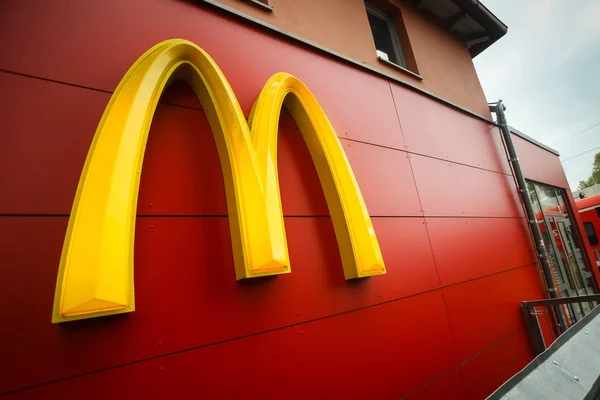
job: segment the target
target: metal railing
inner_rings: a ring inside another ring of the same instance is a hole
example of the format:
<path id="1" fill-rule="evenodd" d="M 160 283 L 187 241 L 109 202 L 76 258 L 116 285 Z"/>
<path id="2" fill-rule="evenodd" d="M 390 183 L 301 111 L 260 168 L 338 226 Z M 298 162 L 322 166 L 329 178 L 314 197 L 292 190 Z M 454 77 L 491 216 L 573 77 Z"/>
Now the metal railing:
<path id="1" fill-rule="evenodd" d="M 542 353 L 549 345 L 574 324 L 588 314 L 596 307 L 600 304 L 600 294 L 588 295 L 531 301 L 526 301 L 521 304 L 521 308 L 529 338 L 536 355 Z"/>

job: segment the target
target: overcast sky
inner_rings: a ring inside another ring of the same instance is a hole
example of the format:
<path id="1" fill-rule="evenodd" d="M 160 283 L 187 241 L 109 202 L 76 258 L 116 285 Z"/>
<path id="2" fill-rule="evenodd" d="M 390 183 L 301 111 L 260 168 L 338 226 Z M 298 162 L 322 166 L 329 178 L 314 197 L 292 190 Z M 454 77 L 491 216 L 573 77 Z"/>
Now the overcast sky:
<path id="1" fill-rule="evenodd" d="M 475 65 L 488 101 L 495 101 L 500 97 L 507 107 L 506 115 L 510 125 L 541 142 L 559 151 L 562 161 L 600 146 L 600 0 L 483 0 L 484 4 L 509 27 L 506 35 L 474 59 Z M 591 173 L 593 157 L 599 150 L 562 162 L 570 185 L 574 189 L 579 181 L 588 178 Z M 566 140 L 562 140 L 578 132 L 597 124 L 598 126 Z"/>

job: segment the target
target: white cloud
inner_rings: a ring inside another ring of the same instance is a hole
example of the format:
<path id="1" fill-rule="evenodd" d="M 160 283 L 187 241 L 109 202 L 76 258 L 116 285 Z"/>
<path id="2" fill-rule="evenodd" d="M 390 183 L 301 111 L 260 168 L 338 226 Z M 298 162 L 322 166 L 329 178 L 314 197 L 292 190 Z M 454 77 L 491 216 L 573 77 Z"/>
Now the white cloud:
<path id="1" fill-rule="evenodd" d="M 600 76 L 597 72 L 600 64 L 600 0 L 484 0 L 486 6 L 509 26 L 508 34 L 474 60 L 484 90 L 490 102 L 502 97 L 508 108 L 507 113 L 509 123 L 543 143 L 550 144 L 600 121 Z M 555 145 L 564 158 L 580 153 L 600 145 L 600 128 Z M 586 179 L 591 171 L 592 151 L 588 161 L 586 155 L 565 163 L 564 167 L 571 185 L 575 186 L 578 180 Z"/>

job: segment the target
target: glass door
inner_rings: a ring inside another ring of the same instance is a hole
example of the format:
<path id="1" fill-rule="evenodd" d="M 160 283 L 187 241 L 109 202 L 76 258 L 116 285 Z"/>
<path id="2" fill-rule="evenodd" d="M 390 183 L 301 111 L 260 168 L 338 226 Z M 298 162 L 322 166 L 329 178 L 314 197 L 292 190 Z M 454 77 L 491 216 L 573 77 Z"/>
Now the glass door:
<path id="1" fill-rule="evenodd" d="M 577 286 L 573 277 L 568 271 L 566 260 L 563 256 L 562 247 L 560 244 L 557 231 L 551 217 L 546 217 L 540 223 L 540 228 L 542 232 L 542 236 L 545 244 L 547 256 L 551 264 L 559 291 L 565 296 L 574 296 L 578 295 Z"/>
<path id="2" fill-rule="evenodd" d="M 558 229 L 557 233 L 562 245 L 563 253 L 562 257 L 565 259 L 573 275 L 577 277 L 577 289 L 579 293 L 584 295 L 593 293 L 593 285 L 591 272 L 584 262 L 581 250 L 573 238 L 572 227 L 570 221 L 565 218 L 556 218 L 555 216 L 554 220 Z"/>
<path id="3" fill-rule="evenodd" d="M 551 267 L 556 287 L 562 296 L 573 296 L 577 295 L 573 287 L 573 283 L 571 278 L 567 273 L 565 266 L 557 248 L 555 240 L 555 232 L 551 227 L 550 218 L 545 215 L 543 208 L 548 208 L 548 201 L 542 203 L 537 193 L 536 184 L 528 182 L 527 186 L 530 198 L 536 217 L 536 221 L 543 239 L 543 242 L 547 258 Z"/>
<path id="4" fill-rule="evenodd" d="M 544 185 L 528 182 L 528 190 L 536 216 L 536 221 L 541 232 L 546 251 L 546 255 L 551 265 L 556 285 L 562 296 L 573 297 L 595 293 L 592 275 L 584 257 L 578 234 L 572 225 L 570 219 L 564 190 L 558 189 Z M 568 306 L 564 309 L 568 318 L 572 322 L 579 320 L 582 316 L 590 311 L 593 305 L 586 302 Z"/>

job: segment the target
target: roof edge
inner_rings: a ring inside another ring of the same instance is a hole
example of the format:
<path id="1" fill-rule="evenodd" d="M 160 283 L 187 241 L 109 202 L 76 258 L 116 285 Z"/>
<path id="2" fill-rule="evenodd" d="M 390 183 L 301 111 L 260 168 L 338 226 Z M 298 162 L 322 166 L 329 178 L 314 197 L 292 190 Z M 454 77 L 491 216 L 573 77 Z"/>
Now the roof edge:
<path id="1" fill-rule="evenodd" d="M 505 24 L 494 14 L 478 0 L 451 0 L 452 2 L 481 25 L 490 34 L 490 38 L 483 42 L 475 44 L 469 48 L 472 58 L 474 58 L 506 34 L 508 30 L 508 26 Z"/>

